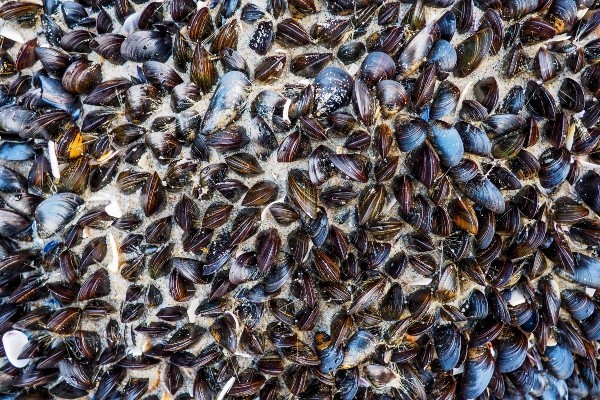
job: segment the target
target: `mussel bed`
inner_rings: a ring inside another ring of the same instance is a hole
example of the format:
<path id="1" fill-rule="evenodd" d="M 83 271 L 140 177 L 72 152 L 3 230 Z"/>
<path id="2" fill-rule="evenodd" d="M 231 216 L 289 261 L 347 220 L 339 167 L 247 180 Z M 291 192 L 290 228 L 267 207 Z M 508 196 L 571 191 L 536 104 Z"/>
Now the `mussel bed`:
<path id="1" fill-rule="evenodd" d="M 166 0 L 6 0 L 0 7 L 0 399 L 189 400 L 222 399 L 599 399 L 600 281 L 600 2 L 591 0 Z"/>

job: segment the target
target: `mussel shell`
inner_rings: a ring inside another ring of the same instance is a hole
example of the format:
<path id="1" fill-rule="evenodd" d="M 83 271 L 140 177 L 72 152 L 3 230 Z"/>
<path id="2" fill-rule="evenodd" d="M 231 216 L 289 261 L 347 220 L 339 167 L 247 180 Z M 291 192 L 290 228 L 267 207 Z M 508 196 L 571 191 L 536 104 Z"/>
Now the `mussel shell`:
<path id="1" fill-rule="evenodd" d="M 341 61 L 346 65 L 351 64 L 359 60 L 367 51 L 366 46 L 361 42 L 347 42 L 341 45 L 338 50 L 337 54 L 337 58 Z"/>
<path id="2" fill-rule="evenodd" d="M 454 74 L 459 77 L 465 77 L 471 74 L 474 70 L 478 68 L 482 62 L 487 56 L 490 50 L 494 36 L 493 31 L 489 28 L 484 28 L 473 35 L 464 41 L 457 45 L 456 49 L 457 57 L 457 64 L 454 70 Z"/>
<path id="3" fill-rule="evenodd" d="M 541 47 L 536 55 L 534 59 L 534 71 L 537 77 L 541 79 L 544 83 L 545 82 L 549 81 L 556 77 L 558 73 L 562 70 L 562 65 L 558 57 L 545 48 Z"/>
<path id="4" fill-rule="evenodd" d="M 469 181 L 462 186 L 462 189 L 466 196 L 476 203 L 495 213 L 500 214 L 504 212 L 505 206 L 505 202 L 503 197 L 499 190 L 488 179 L 480 175 Z"/>
<path id="5" fill-rule="evenodd" d="M 314 80 L 315 95 L 315 99 L 313 107 L 313 112 L 317 117 L 326 116 L 330 114 L 339 108 L 348 104 L 351 98 L 353 83 L 353 79 L 347 72 L 340 68 L 336 67 L 327 67 L 317 74 Z"/>
<path id="6" fill-rule="evenodd" d="M 428 25 L 415 35 L 412 38 L 408 44 L 403 49 L 398 58 L 398 72 L 406 76 L 410 75 L 419 68 L 426 58 L 434 44 L 439 38 L 441 33 L 440 28 L 436 23 Z"/>
<path id="7" fill-rule="evenodd" d="M 156 61 L 161 62 L 166 62 L 171 55 L 172 49 L 172 40 L 169 35 L 159 31 L 147 31 L 141 30 L 133 33 L 124 40 L 121 45 L 120 50 L 122 57 L 126 60 L 136 62 Z"/>
<path id="8" fill-rule="evenodd" d="M 477 101 L 473 100 L 464 100 L 462 103 L 462 107 L 459 112 L 459 116 L 462 121 L 457 122 L 459 123 L 463 121 L 470 122 L 477 122 L 482 121 L 487 119 L 489 115 L 487 109 Z"/>
<path id="9" fill-rule="evenodd" d="M 292 18 L 282 20 L 278 23 L 275 36 L 276 41 L 280 43 L 284 47 L 294 47 L 305 46 L 311 43 L 311 38 L 299 22 Z"/>
<path id="10" fill-rule="evenodd" d="M 56 79 L 45 77 L 40 77 L 41 82 L 42 94 L 41 98 L 43 102 L 49 105 L 63 110 L 71 114 L 76 114 L 81 106 L 80 99 L 65 89 L 60 81 Z"/>
<path id="11" fill-rule="evenodd" d="M 238 118 L 238 114 L 245 106 L 251 84 L 246 75 L 238 71 L 230 71 L 222 76 L 215 90 L 201 125 L 201 133 L 205 135 L 213 132 L 226 126 Z"/>
<path id="12" fill-rule="evenodd" d="M 465 361 L 462 379 L 461 393 L 466 398 L 474 398 L 480 395 L 486 388 L 492 377 L 494 369 L 494 360 L 489 348 L 485 347 L 477 347 L 468 349 L 467 358 Z"/>
<path id="13" fill-rule="evenodd" d="M 125 39 L 125 36 L 117 34 L 107 33 L 95 37 L 89 44 L 90 48 L 111 63 L 119 65 L 124 63 L 125 61 L 121 54 L 121 46 Z"/>
<path id="14" fill-rule="evenodd" d="M 257 26 L 249 42 L 248 46 L 255 51 L 258 55 L 265 55 L 270 49 L 272 45 L 272 41 L 274 36 L 273 25 L 272 21 L 261 21 Z"/>
<path id="15" fill-rule="evenodd" d="M 474 154 L 485 157 L 491 155 L 492 146 L 488 136 L 483 130 L 476 126 L 465 122 L 460 121 L 455 124 L 455 128 L 461 137 L 465 152 Z"/>
<path id="16" fill-rule="evenodd" d="M 182 78 L 177 73 L 177 72 L 167 65 L 158 61 L 145 61 L 142 66 L 142 71 L 148 82 L 156 86 L 160 89 L 169 92 L 177 86 L 183 83 Z"/>
<path id="17" fill-rule="evenodd" d="M 452 324 L 448 324 L 446 325 L 442 325 L 437 328 L 434 333 L 434 343 L 440 364 L 440 367 L 445 371 L 450 371 L 458 364 L 461 353 L 461 347 L 464 343 L 461 339 L 461 335 L 458 329 Z"/>
<path id="18" fill-rule="evenodd" d="M 479 80 L 475 84 L 473 88 L 474 93 L 477 101 L 481 103 L 487 109 L 490 114 L 495 107 L 499 99 L 499 86 L 497 81 L 494 76 L 490 76 Z"/>
<path id="19" fill-rule="evenodd" d="M 393 59 L 385 53 L 376 51 L 368 54 L 363 61 L 360 68 L 358 77 L 367 84 L 370 88 L 378 84 L 380 81 L 394 78 L 396 69 L 396 65 Z"/>
<path id="20" fill-rule="evenodd" d="M 67 33 L 61 37 L 61 46 L 65 51 L 79 53 L 89 53 L 92 51 L 89 44 L 96 36 L 92 33 L 85 30 L 77 29 Z"/>
<path id="21" fill-rule="evenodd" d="M 62 78 L 62 83 L 63 87 L 73 93 L 78 94 L 86 93 L 96 86 L 102 81 L 101 66 L 95 63 L 90 63 L 86 61 L 76 61 L 69 66 L 65 71 Z"/>
<path id="22" fill-rule="evenodd" d="M 553 148 L 549 148 L 540 155 L 540 166 L 539 177 L 541 186 L 548 189 L 560 184 L 569 176 L 571 157 L 568 151 L 564 148 L 557 149 Z"/>
<path id="23" fill-rule="evenodd" d="M 452 167 L 458 164 L 463 157 L 464 153 L 464 147 L 460 136 L 457 130 L 449 124 L 440 120 L 430 121 L 427 126 L 428 137 L 431 141 L 432 145 L 439 155 L 441 163 L 448 167 Z"/>
<path id="24" fill-rule="evenodd" d="M 306 78 L 313 78 L 324 68 L 329 64 L 333 57 L 333 53 L 306 53 L 297 56 L 292 59 L 290 65 L 290 71 L 299 76 Z"/>
<path id="25" fill-rule="evenodd" d="M 534 17 L 527 20 L 521 25 L 520 38 L 524 46 L 528 46 L 546 41 L 556 36 L 557 30 L 553 27 L 551 23 L 543 19 Z"/>
<path id="26" fill-rule="evenodd" d="M 570 351 L 565 347 L 559 344 L 553 346 L 549 346 L 546 348 L 545 357 L 546 361 L 545 365 L 549 372 L 558 379 L 566 379 L 574 372 L 574 365 L 573 358 Z"/>
<path id="27" fill-rule="evenodd" d="M 412 102 L 411 105 L 414 110 L 419 113 L 423 112 L 433 96 L 436 82 L 437 65 L 435 63 L 424 68 L 422 72 L 416 80 L 414 86 L 411 91 L 411 98 Z"/>
<path id="28" fill-rule="evenodd" d="M 503 101 L 502 105 L 498 108 L 497 112 L 500 113 L 518 114 L 521 111 L 525 104 L 525 91 L 521 86 L 517 85 L 510 89 Z"/>
<path id="29" fill-rule="evenodd" d="M 376 87 L 376 96 L 383 115 L 388 118 L 394 115 L 400 111 L 405 107 L 409 100 L 408 95 L 402 84 L 393 80 L 381 80 Z"/>
<path id="30" fill-rule="evenodd" d="M 527 337 L 519 331 L 513 328 L 506 327 L 498 337 L 494 341 L 494 347 L 497 353 L 496 362 L 496 367 L 500 372 L 505 373 L 514 371 L 520 367 L 525 360 L 527 353 Z"/>
<path id="31" fill-rule="evenodd" d="M 574 80 L 570 78 L 565 78 L 558 92 L 558 99 L 561 106 L 566 109 L 570 110 L 574 112 L 578 112 L 582 111 L 585 105 L 585 102 L 583 90 L 580 84 Z"/>
<path id="32" fill-rule="evenodd" d="M 575 184 L 575 190 L 584 203 L 594 211 L 598 215 L 600 215 L 600 176 L 594 170 L 590 170 L 579 179 Z"/>
<path id="33" fill-rule="evenodd" d="M 286 61 L 286 55 L 275 55 L 273 56 L 269 56 L 264 58 L 259 62 L 254 71 L 254 78 L 258 81 L 264 83 L 269 83 L 273 82 L 278 79 L 283 72 Z"/>
<path id="34" fill-rule="evenodd" d="M 529 81 L 526 88 L 526 103 L 530 112 L 537 116 L 549 119 L 553 119 L 556 112 L 556 106 L 555 101 L 552 95 L 544 86 L 533 81 Z"/>
<path id="35" fill-rule="evenodd" d="M 68 222 L 74 218 L 77 208 L 82 205 L 84 201 L 80 197 L 70 193 L 60 193 L 48 198 L 39 204 L 35 212 L 35 216 L 37 227 L 38 235 L 43 238 L 49 237 L 63 228 Z"/>
<path id="36" fill-rule="evenodd" d="M 446 40 L 441 39 L 436 41 L 430 51 L 427 57 L 426 65 L 436 64 L 438 71 L 451 72 L 455 67 L 457 63 L 457 55 L 456 51 L 452 45 Z"/>
<path id="37" fill-rule="evenodd" d="M 460 95 L 460 90 L 456 85 L 445 79 L 438 87 L 437 93 L 434 96 L 429 109 L 429 118 L 433 120 L 442 118 L 449 115 L 455 111 Z"/>
<path id="38" fill-rule="evenodd" d="M 351 21 L 350 19 L 330 19 L 321 24 L 316 24 L 311 27 L 309 41 L 311 37 L 326 48 L 330 49 L 335 47 L 340 44 L 348 34 L 348 31 L 350 27 Z M 300 43 L 308 41 L 307 40 L 302 33 L 301 36 L 302 40 Z"/>

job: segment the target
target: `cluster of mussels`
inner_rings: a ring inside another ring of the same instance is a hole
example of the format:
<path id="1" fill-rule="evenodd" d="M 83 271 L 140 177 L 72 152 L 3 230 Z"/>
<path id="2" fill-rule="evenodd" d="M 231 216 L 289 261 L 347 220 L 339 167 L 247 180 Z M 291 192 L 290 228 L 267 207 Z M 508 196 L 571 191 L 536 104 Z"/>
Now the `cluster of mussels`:
<path id="1" fill-rule="evenodd" d="M 0 298 L 0 398 L 23 399 L 284 399 L 533 399 L 600 398 L 598 342 L 600 338 L 600 174 L 600 38 L 600 3 L 596 0 L 420 0 L 403 2 L 376 0 L 214 0 L 208 3 L 191 0 L 9 0 L 0 4 Z"/>

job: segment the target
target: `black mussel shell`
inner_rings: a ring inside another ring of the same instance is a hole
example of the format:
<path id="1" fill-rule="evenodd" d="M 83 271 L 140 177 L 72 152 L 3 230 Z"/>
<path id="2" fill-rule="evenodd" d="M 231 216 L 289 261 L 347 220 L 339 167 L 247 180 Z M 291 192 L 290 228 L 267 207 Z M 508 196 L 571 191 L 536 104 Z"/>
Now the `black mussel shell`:
<path id="1" fill-rule="evenodd" d="M 434 96 L 430 106 L 429 115 L 429 119 L 441 119 L 453 113 L 457 106 L 460 95 L 460 90 L 456 85 L 445 79 L 438 87 L 437 92 Z"/>
<path id="2" fill-rule="evenodd" d="M 598 215 L 600 215 L 600 175 L 591 169 L 581 177 L 575 184 L 575 191 L 584 203 L 594 211 Z"/>
<path id="3" fill-rule="evenodd" d="M 370 87 L 375 86 L 379 81 L 387 79 L 393 79 L 395 75 L 396 67 L 395 63 L 391 57 L 385 53 L 381 52 L 371 52 L 365 58 L 362 63 L 359 72 L 359 78 L 363 81 Z"/>
<path id="4" fill-rule="evenodd" d="M 435 23 L 428 25 L 415 35 L 403 49 L 398 58 L 398 72 L 406 76 L 411 74 L 418 69 L 425 60 L 435 42 L 440 38 L 440 27 Z"/>
<path id="5" fill-rule="evenodd" d="M 557 30 L 553 27 L 551 23 L 539 18 L 534 18 L 527 19 L 521 26 L 520 37 L 522 44 L 527 46 L 547 41 L 557 35 Z"/>
<path id="6" fill-rule="evenodd" d="M 494 35 L 493 31 L 489 28 L 484 28 L 473 35 L 461 43 L 456 47 L 457 59 L 457 64 L 454 70 L 455 75 L 459 77 L 463 77 L 467 76 L 477 69 L 481 63 L 487 56 L 491 48 Z"/>
<path id="7" fill-rule="evenodd" d="M 534 71 L 536 76 L 544 82 L 550 81 L 556 77 L 558 73 L 562 70 L 562 65 L 560 61 L 556 55 L 545 48 L 541 47 L 538 51 L 534 59 Z"/>
<path id="8" fill-rule="evenodd" d="M 319 72 L 314 81 L 315 95 L 315 99 L 313 108 L 313 112 L 317 117 L 326 116 L 330 114 L 339 108 L 345 106 L 350 102 L 353 84 L 353 79 L 347 72 L 340 68 L 336 67 L 328 67 Z"/>
<path id="9" fill-rule="evenodd" d="M 270 21 L 262 21 L 258 23 L 258 24 L 251 38 L 248 46 L 255 51 L 258 55 L 265 55 L 271 48 L 274 35 L 273 23 Z"/>
<path id="10" fill-rule="evenodd" d="M 576 81 L 570 78 L 565 78 L 558 92 L 558 98 L 560 105 L 564 108 L 575 112 L 579 112 L 583 110 L 585 103 L 584 93 L 582 88 L 580 84 Z"/>
<path id="11" fill-rule="evenodd" d="M 337 55 L 338 59 L 345 64 L 351 64 L 357 61 L 365 54 L 367 50 L 364 43 L 354 41 L 356 42 L 348 42 L 341 45 L 338 50 Z"/>
<path id="12" fill-rule="evenodd" d="M 133 33 L 122 42 L 120 49 L 122 57 L 127 60 L 135 62 L 155 61 L 164 62 L 170 57 L 172 49 L 172 38 L 164 32 L 148 30 L 141 30 Z"/>
<path id="13" fill-rule="evenodd" d="M 484 78 L 475 83 L 473 90 L 477 101 L 481 104 L 487 109 L 490 114 L 494 108 L 495 108 L 498 102 L 499 98 L 499 88 L 498 83 L 495 77 L 491 76 L 491 77 Z"/>
<path id="14" fill-rule="evenodd" d="M 441 163 L 447 167 L 452 167 L 458 164 L 463 157 L 464 153 L 464 147 L 460 136 L 457 130 L 449 124 L 440 120 L 435 120 L 427 124 L 427 129 L 428 137 L 439 156 Z"/>
<path id="15" fill-rule="evenodd" d="M 537 116 L 544 118 L 553 119 L 556 112 L 556 103 L 551 93 L 542 85 L 532 81 L 529 81 L 526 90 L 526 103 L 530 112 Z"/>
<path id="16" fill-rule="evenodd" d="M 215 131 L 224 127 L 238 118 L 238 114 L 245 106 L 249 90 L 251 84 L 246 75 L 238 71 L 230 71 L 222 76 L 218 83 L 203 120 L 200 132 L 205 135 Z"/>
<path id="17" fill-rule="evenodd" d="M 39 204 L 35 211 L 35 216 L 38 235 L 43 238 L 50 237 L 64 227 L 68 222 L 74 218 L 77 208 L 85 202 L 81 198 L 71 193 L 61 193 L 48 198 Z"/>
<path id="18" fill-rule="evenodd" d="M 379 103 L 380 108 L 383 115 L 388 118 L 394 115 L 403 109 L 407 104 L 409 100 L 408 95 L 402 84 L 393 80 L 381 80 L 376 87 L 376 97 Z"/>
<path id="19" fill-rule="evenodd" d="M 437 70 L 441 72 L 451 72 L 455 67 L 457 63 L 457 55 L 456 51 L 452 45 L 446 40 L 441 39 L 436 41 L 429 53 L 427 57 L 426 65 L 437 64 Z"/>
<path id="20" fill-rule="evenodd" d="M 329 64 L 333 57 L 333 54 L 329 53 L 307 53 L 296 56 L 292 59 L 290 65 L 290 71 L 299 76 L 306 78 L 313 78 L 324 68 Z"/>

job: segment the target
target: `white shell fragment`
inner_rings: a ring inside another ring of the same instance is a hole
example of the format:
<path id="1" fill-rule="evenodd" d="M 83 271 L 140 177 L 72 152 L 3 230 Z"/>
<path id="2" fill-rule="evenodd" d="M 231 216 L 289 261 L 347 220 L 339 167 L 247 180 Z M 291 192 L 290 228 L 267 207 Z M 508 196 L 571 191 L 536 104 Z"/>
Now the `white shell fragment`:
<path id="1" fill-rule="evenodd" d="M 222 388 L 217 397 L 216 400 L 223 400 L 229 391 L 230 391 L 234 384 L 236 379 L 235 377 L 231 377 Z"/>
<path id="2" fill-rule="evenodd" d="M 54 142 L 52 141 L 48 141 L 48 148 L 49 160 L 51 167 L 51 171 L 52 175 L 57 182 L 60 178 L 60 171 L 58 163 L 58 161 L 56 153 L 56 146 Z"/>
<path id="3" fill-rule="evenodd" d="M 2 341 L 5 353 L 8 360 L 14 367 L 18 368 L 22 368 L 28 365 L 31 359 L 18 359 L 18 357 L 21 353 L 23 349 L 29 342 L 27 335 L 20 331 L 16 330 L 12 330 L 5 333 L 2 338 Z"/>
<path id="4" fill-rule="evenodd" d="M 109 201 L 109 204 L 105 208 L 105 212 L 109 215 L 115 218 L 120 218 L 123 216 L 123 212 L 120 206 L 117 198 L 113 194 L 103 192 L 99 192 L 90 198 L 91 201 Z"/>
<path id="5" fill-rule="evenodd" d="M 114 273 L 118 273 L 119 269 L 119 251 L 117 242 L 111 232 L 110 231 L 108 235 L 111 254 L 111 258 L 108 265 L 108 269 L 109 271 Z"/>
<path id="6" fill-rule="evenodd" d="M 19 30 L 13 26 L 8 24 L 9 23 L 2 23 L 0 29 L 0 36 L 2 36 L 16 42 L 20 43 L 24 43 L 25 41 L 24 37 L 23 36 Z"/>

